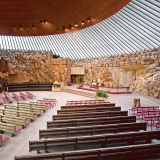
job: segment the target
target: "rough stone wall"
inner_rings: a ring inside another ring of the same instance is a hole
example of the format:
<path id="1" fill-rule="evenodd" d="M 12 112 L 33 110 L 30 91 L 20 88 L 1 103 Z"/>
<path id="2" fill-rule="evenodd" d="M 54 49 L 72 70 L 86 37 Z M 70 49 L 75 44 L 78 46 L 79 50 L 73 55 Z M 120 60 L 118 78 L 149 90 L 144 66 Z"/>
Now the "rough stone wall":
<path id="1" fill-rule="evenodd" d="M 158 98 L 160 98 L 160 48 L 157 49 L 152 51 L 141 52 L 139 53 L 126 55 L 110 57 L 94 59 L 76 60 L 72 62 L 72 66 L 77 67 L 82 67 L 82 65 L 85 69 L 84 83 L 86 84 L 90 84 L 92 82 L 100 82 L 99 84 L 100 86 L 113 87 L 121 86 L 126 87 L 130 87 L 130 90 L 137 92 L 138 92 Z"/>
<path id="2" fill-rule="evenodd" d="M 61 82 L 65 82 L 64 83 L 65 86 L 69 80 L 70 82 L 71 65 L 71 60 L 67 58 L 58 58 L 54 59 L 52 53 L 48 52 L 24 52 L 9 51 L 5 52 L 0 52 L 0 57 L 4 57 L 4 59 L 8 61 L 8 70 L 9 76 L 7 77 L 8 83 L 44 83 L 57 81 Z"/>

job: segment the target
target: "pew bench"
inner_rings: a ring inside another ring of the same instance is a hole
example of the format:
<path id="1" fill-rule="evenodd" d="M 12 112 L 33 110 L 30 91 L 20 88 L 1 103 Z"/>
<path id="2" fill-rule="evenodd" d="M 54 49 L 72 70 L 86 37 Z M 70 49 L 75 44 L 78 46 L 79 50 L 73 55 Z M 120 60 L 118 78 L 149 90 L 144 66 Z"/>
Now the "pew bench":
<path id="1" fill-rule="evenodd" d="M 26 111 L 28 112 L 24 111 L 20 111 L 8 109 L 0 109 L 0 114 L 4 115 L 8 115 L 12 116 L 21 117 L 22 119 L 22 117 L 27 119 L 31 121 L 35 119 L 36 118 L 38 117 L 32 112 Z"/>
<path id="2" fill-rule="evenodd" d="M 23 129 L 26 125 L 29 125 L 30 121 L 25 118 L 18 117 L 12 116 L 13 117 L 5 115 L 0 115 L 0 122 L 3 122 L 8 124 L 9 123 L 10 124 L 21 125 Z"/>
<path id="3" fill-rule="evenodd" d="M 12 104 L 13 100 L 12 98 L 9 94 L 9 93 L 4 92 L 4 94 L 10 104 L 11 102 Z"/>
<path id="4" fill-rule="evenodd" d="M 33 99 L 37 97 L 31 93 L 27 91 L 26 90 L 26 94 L 29 98 Z"/>
<path id="5" fill-rule="evenodd" d="M 0 95 L 0 105 L 4 103 L 4 101 L 1 94 Z"/>
<path id="6" fill-rule="evenodd" d="M 25 100 L 29 97 L 28 96 L 21 92 L 19 92 L 21 98 Z"/>
<path id="7" fill-rule="evenodd" d="M 98 160 L 114 159 L 114 160 L 118 158 L 118 160 L 128 160 L 126 159 L 134 160 L 147 159 L 151 158 L 151 159 L 155 158 L 155 156 L 160 158 L 159 152 L 160 148 L 160 144 L 142 144 L 140 145 L 133 145 L 117 147 L 92 149 L 88 150 L 74 151 L 63 152 L 57 153 L 51 153 L 32 155 L 23 155 L 15 156 L 14 160 L 36 160 L 47 159 L 70 160 Z"/>
<path id="8" fill-rule="evenodd" d="M 78 105 L 74 105 L 68 106 L 70 105 L 65 106 L 61 106 L 62 111 L 64 109 L 71 109 L 84 108 L 92 108 L 105 107 L 115 107 L 115 103 L 102 103 L 100 104 L 86 104 Z"/>
<path id="9" fill-rule="evenodd" d="M 9 138 L 8 136 L 0 134 L 0 145 L 4 145 L 2 144 L 7 141 Z"/>
<path id="10" fill-rule="evenodd" d="M 52 129 L 40 130 L 39 131 L 39 139 L 46 138 L 63 137 L 77 136 L 82 135 L 91 135 L 109 133 L 111 132 L 112 133 L 126 132 L 131 131 L 137 131 L 142 130 L 146 131 L 147 127 L 147 123 L 146 122 L 142 122 L 138 123 L 132 122 L 134 123 L 123 123 L 117 124 L 99 125 L 87 126 L 75 127 L 57 128 Z"/>
<path id="11" fill-rule="evenodd" d="M 71 127 L 85 126 L 94 125 L 101 125 L 112 124 L 123 123 L 127 123 L 136 122 L 136 116 L 124 116 L 120 117 L 106 117 L 90 118 L 80 119 L 64 120 L 48 121 L 47 124 L 47 129 L 54 128 Z"/>
<path id="12" fill-rule="evenodd" d="M 16 106 L 5 104 L 4 107 L 4 109 L 8 109 L 20 111 L 32 112 L 36 115 L 39 115 L 37 116 L 41 115 L 41 110 L 33 107 L 32 108 L 20 106 Z"/>
<path id="13" fill-rule="evenodd" d="M 55 106 L 56 106 L 57 102 L 57 100 L 56 99 L 52 99 L 44 98 L 43 100 L 46 102 L 48 102 Z"/>
<path id="14" fill-rule="evenodd" d="M 103 117 L 108 117 L 123 116 L 128 116 L 128 111 L 108 111 L 104 112 L 96 112 L 80 113 L 76 113 L 66 114 L 52 115 L 52 120 L 58 120 L 73 119 L 79 119 L 88 118 Z"/>
<path id="15" fill-rule="evenodd" d="M 83 149 L 82 145 L 86 147 L 87 145 L 87 149 L 90 149 L 92 144 L 97 144 L 101 146 L 101 148 L 107 147 L 108 144 L 119 143 L 127 143 L 127 145 L 134 145 L 138 143 L 140 144 L 145 143 L 151 143 L 152 139 L 155 139 L 160 140 L 160 131 L 147 131 L 143 132 L 136 132 L 126 133 L 108 134 L 97 135 L 87 136 L 72 137 L 66 138 L 58 138 L 47 140 L 41 140 L 33 141 L 29 141 L 29 151 L 37 151 L 37 153 L 40 153 L 40 151 L 44 151 L 45 153 L 50 152 L 52 152 L 53 147 L 60 147 L 71 146 L 75 149 Z"/>
<path id="16" fill-rule="evenodd" d="M 12 92 L 12 97 L 18 101 L 21 100 L 21 97 L 16 94 L 17 93 Z"/>
<path id="17" fill-rule="evenodd" d="M 113 111 L 121 111 L 121 107 L 100 107 L 96 108 L 92 107 L 94 108 L 83 108 L 69 109 L 57 110 L 57 114 L 66 114 L 75 113 L 79 113 L 94 112 L 98 112 Z"/>
<path id="18" fill-rule="evenodd" d="M 11 133 L 11 137 L 12 136 L 20 131 L 21 129 L 12 124 L 8 124 L 6 123 L 0 122 L 0 131 L 8 132 Z"/>

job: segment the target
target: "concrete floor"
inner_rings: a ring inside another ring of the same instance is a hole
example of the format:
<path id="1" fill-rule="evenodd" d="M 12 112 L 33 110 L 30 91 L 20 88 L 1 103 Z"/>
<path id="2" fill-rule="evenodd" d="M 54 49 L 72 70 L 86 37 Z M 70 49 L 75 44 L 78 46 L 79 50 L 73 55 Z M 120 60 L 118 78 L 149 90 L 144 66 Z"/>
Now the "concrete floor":
<path id="1" fill-rule="evenodd" d="M 0 160 L 13 160 L 15 155 L 17 155 L 36 154 L 36 152 L 29 152 L 29 141 L 32 140 L 38 140 L 39 138 L 39 130 L 42 129 L 46 129 L 46 122 L 51 120 L 52 116 L 56 114 L 57 109 L 60 109 L 60 106 L 65 105 L 66 101 L 69 100 L 87 100 L 92 98 L 89 98 L 72 94 L 63 92 L 59 92 L 39 91 L 32 91 L 33 94 L 36 95 L 36 99 L 32 100 L 28 99 L 28 101 L 33 101 L 40 100 L 44 98 L 53 98 L 57 99 L 58 103 L 53 109 L 49 110 L 41 116 L 39 117 L 25 128 L 21 130 L 18 134 L 13 137 L 9 137 L 9 140 L 3 144 L 0 148 Z M 109 94 L 109 96 L 108 101 L 116 103 L 116 106 L 121 106 L 123 111 L 124 110 L 128 110 L 133 106 L 133 102 L 134 98 L 140 98 L 141 102 L 141 106 L 154 106 L 160 106 L 160 100 L 151 97 L 136 93 L 131 93 L 133 94 L 123 94 L 113 95 Z M 69 88 L 76 89 L 76 85 L 71 85 L 73 86 L 69 86 Z M 150 130 L 150 124 L 148 124 L 148 128 L 146 129 Z M 155 141 L 154 143 L 160 143 L 159 141 Z M 0 108 L 3 108 L 3 105 L 0 105 Z M 14 101 L 13 104 L 16 104 L 16 101 Z M 88 91 L 88 92 L 93 93 L 95 92 Z M 3 134 L 7 135 L 7 132 Z M 155 128 L 152 129 L 155 130 Z"/>

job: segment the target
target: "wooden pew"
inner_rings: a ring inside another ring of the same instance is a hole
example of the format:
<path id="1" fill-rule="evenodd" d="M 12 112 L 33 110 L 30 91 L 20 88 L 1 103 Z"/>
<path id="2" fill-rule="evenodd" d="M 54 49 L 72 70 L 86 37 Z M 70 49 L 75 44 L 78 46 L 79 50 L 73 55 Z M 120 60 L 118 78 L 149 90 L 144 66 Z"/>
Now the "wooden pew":
<path id="1" fill-rule="evenodd" d="M 71 109 L 61 110 L 57 110 L 57 114 L 66 114 L 75 113 L 79 113 L 94 112 L 98 112 L 113 111 L 121 111 L 121 107 L 103 107 L 99 108 L 85 108 Z"/>
<path id="2" fill-rule="evenodd" d="M 12 104 L 13 100 L 12 98 L 9 94 L 9 93 L 4 92 L 4 94 L 10 104 L 11 102 Z"/>
<path id="3" fill-rule="evenodd" d="M 21 128 L 19 128 L 12 124 L 9 124 L 0 122 L 0 131 L 3 131 L 11 133 L 11 137 L 12 136 L 21 130 L 19 129 Z"/>
<path id="4" fill-rule="evenodd" d="M 73 119 L 77 119 L 88 118 L 103 117 L 109 117 L 122 116 L 126 116 L 128 115 L 128 111 L 108 111 L 104 112 L 94 112 L 82 113 L 78 113 L 66 114 L 54 115 L 52 116 L 52 120 L 58 120 Z"/>
<path id="5" fill-rule="evenodd" d="M 75 105 L 67 106 L 69 105 L 65 106 L 61 106 L 61 110 L 63 108 L 69 108 L 67 107 L 71 108 L 75 108 L 79 107 L 84 108 L 89 107 L 100 106 L 104 106 L 115 107 L 115 103 L 101 103 L 99 104 L 87 104 L 79 105 Z"/>
<path id="6" fill-rule="evenodd" d="M 41 114 L 41 110 L 33 107 L 29 108 L 31 107 L 16 106 L 5 104 L 4 107 L 4 109 L 8 109 L 20 111 L 32 112 L 37 115 L 40 115 Z"/>
<path id="7" fill-rule="evenodd" d="M 160 140 L 160 131 L 146 131 L 144 132 L 135 132 L 127 133 L 109 134 L 98 135 L 86 136 L 73 137 L 65 138 L 58 138 L 47 140 L 43 140 L 29 141 L 29 151 L 37 151 L 37 153 L 40 153 L 40 151 L 45 151 L 45 153 L 50 152 L 52 152 L 53 147 L 62 147 L 69 146 L 74 148 L 72 149 L 83 149 L 82 145 L 86 147 L 87 145 L 87 149 L 90 149 L 93 144 L 98 144 L 102 148 L 106 147 L 106 145 L 114 143 L 127 143 L 127 145 L 134 145 L 138 143 L 141 144 L 143 140 L 146 143 L 151 143 L 151 140 L 154 139 Z"/>
<path id="8" fill-rule="evenodd" d="M 38 104 L 32 103 L 34 104 L 30 103 L 24 103 L 18 102 L 17 105 L 20 106 L 31 108 L 34 108 L 42 110 L 45 112 L 47 109 L 46 105 L 44 104 Z"/>
<path id="9" fill-rule="evenodd" d="M 93 108 L 106 107 L 115 107 L 115 103 L 109 103 L 103 104 L 105 103 L 101 104 L 94 104 L 80 105 L 74 105 L 68 106 L 70 105 L 66 106 L 61 106 L 61 110 L 70 109 L 84 108 Z"/>
<path id="10" fill-rule="evenodd" d="M 25 100 L 29 97 L 28 96 L 21 92 L 19 92 L 21 98 Z"/>
<path id="11" fill-rule="evenodd" d="M 4 102 L 4 101 L 1 94 L 0 95 L 0 104 L 3 104 Z"/>
<path id="12" fill-rule="evenodd" d="M 31 93 L 27 91 L 26 90 L 26 94 L 29 98 L 33 99 L 37 97 Z"/>
<path id="13" fill-rule="evenodd" d="M 134 145 L 117 147 L 103 148 L 94 149 L 77 151 L 72 151 L 56 153 L 51 153 L 32 155 L 23 155 L 15 156 L 14 160 L 37 160 L 46 159 L 51 160 L 55 159 L 62 160 L 109 160 L 110 159 L 114 160 L 118 158 L 118 160 L 141 160 L 158 157 L 160 158 L 159 152 L 160 150 L 160 145 L 159 143 L 157 144 L 148 144 Z"/>
<path id="14" fill-rule="evenodd" d="M 12 92 L 12 97 L 16 99 L 17 101 L 21 100 L 21 97 L 16 94 L 17 93 Z"/>
<path id="15" fill-rule="evenodd" d="M 2 144 L 7 141 L 9 139 L 8 136 L 0 134 L 0 145 L 4 145 Z"/>
<path id="16" fill-rule="evenodd" d="M 99 125 L 87 126 L 75 127 L 57 128 L 52 129 L 40 130 L 39 131 L 39 139 L 46 138 L 63 137 L 75 136 L 84 135 L 91 135 L 109 133 L 107 132 L 115 133 L 131 131 L 135 131 L 144 130 L 144 132 L 147 128 L 147 123 L 145 122 L 138 123 L 132 122 L 134 123 L 123 123 L 117 124 Z"/>
<path id="17" fill-rule="evenodd" d="M 9 123 L 10 124 L 21 125 L 22 127 L 23 128 L 31 122 L 25 118 L 24 118 L 13 116 L 12 117 L 7 115 L 0 115 L 0 122 L 3 122 L 8 124 Z"/>
<path id="18" fill-rule="evenodd" d="M 80 119 L 64 120 L 48 121 L 47 124 L 47 129 L 54 128 L 71 127 L 85 126 L 92 125 L 101 125 L 110 124 L 123 123 L 127 123 L 136 122 L 136 116 L 124 116 L 120 117 L 106 117 L 90 118 Z"/>
<path id="19" fill-rule="evenodd" d="M 22 117 L 30 120 L 34 120 L 35 118 L 35 116 L 33 112 L 29 112 L 28 110 L 28 112 L 24 111 L 20 111 L 8 109 L 0 109 L 0 114 L 5 115 L 9 115 L 13 116 Z"/>

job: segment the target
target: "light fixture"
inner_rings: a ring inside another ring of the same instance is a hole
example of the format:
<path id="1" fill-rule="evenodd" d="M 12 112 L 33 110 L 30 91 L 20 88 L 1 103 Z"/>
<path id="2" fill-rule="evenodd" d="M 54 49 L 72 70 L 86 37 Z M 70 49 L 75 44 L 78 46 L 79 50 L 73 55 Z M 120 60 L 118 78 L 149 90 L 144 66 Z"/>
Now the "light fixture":
<path id="1" fill-rule="evenodd" d="M 40 20 L 41 23 L 44 21 Z"/>
<path id="2" fill-rule="evenodd" d="M 28 25 L 26 25 L 26 28 L 28 28 Z"/>
<path id="3" fill-rule="evenodd" d="M 62 26 L 62 29 L 65 30 L 65 26 Z"/>
<path id="4" fill-rule="evenodd" d="M 34 28 L 34 24 L 32 24 L 33 29 Z"/>
<path id="5" fill-rule="evenodd" d="M 44 24 L 46 21 L 46 19 L 44 19 Z"/>
<path id="6" fill-rule="evenodd" d="M 75 23 L 75 27 L 79 26 L 77 25 L 79 24 Z"/>
<path id="7" fill-rule="evenodd" d="M 87 19 L 87 22 L 91 22 L 89 21 L 91 20 L 89 16 Z"/>
<path id="8" fill-rule="evenodd" d="M 69 25 L 69 29 L 71 29 L 71 27 L 73 26 Z"/>
<path id="9" fill-rule="evenodd" d="M 85 24 L 83 20 L 81 24 L 84 25 Z"/>
<path id="10" fill-rule="evenodd" d="M 15 25 L 11 26 L 14 28 L 15 28 Z"/>
<path id="11" fill-rule="evenodd" d="M 21 24 L 20 26 L 19 24 L 19 28 L 22 28 Z"/>

